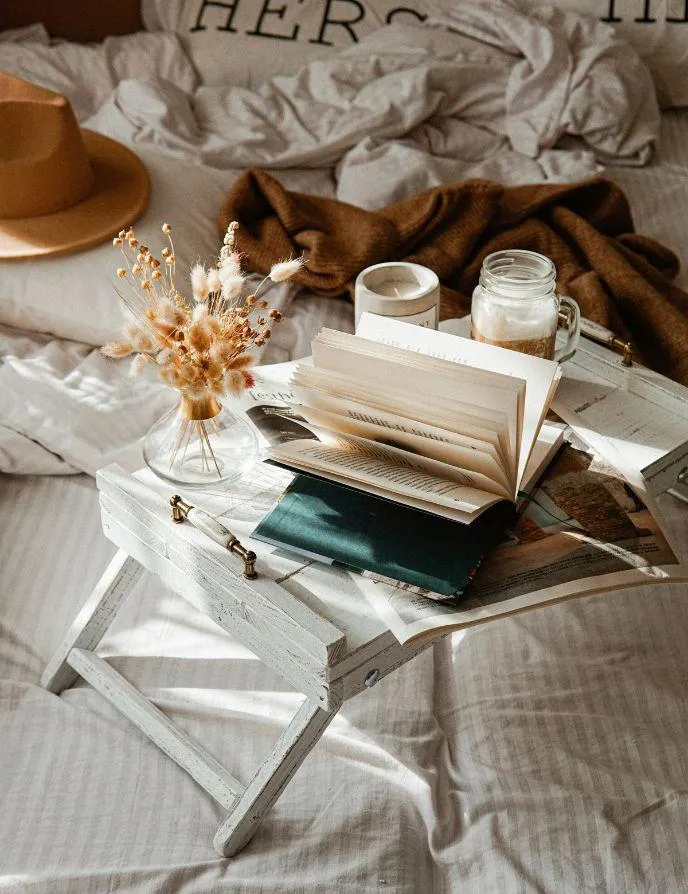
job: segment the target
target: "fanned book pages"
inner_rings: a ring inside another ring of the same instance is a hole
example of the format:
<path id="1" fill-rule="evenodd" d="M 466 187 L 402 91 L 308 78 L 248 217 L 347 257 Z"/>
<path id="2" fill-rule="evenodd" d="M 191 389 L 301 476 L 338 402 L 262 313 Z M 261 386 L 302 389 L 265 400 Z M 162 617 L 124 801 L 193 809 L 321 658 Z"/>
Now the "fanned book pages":
<path id="1" fill-rule="evenodd" d="M 559 430 L 540 432 L 560 375 L 559 364 L 467 339 L 364 313 L 356 336 L 323 328 L 314 339 L 312 362 L 304 361 L 296 367 L 291 384 L 298 401 L 298 411 L 317 437 L 273 445 L 268 456 L 273 462 L 467 524 L 500 500 L 516 502 L 520 491 L 528 489 L 559 445 Z"/>

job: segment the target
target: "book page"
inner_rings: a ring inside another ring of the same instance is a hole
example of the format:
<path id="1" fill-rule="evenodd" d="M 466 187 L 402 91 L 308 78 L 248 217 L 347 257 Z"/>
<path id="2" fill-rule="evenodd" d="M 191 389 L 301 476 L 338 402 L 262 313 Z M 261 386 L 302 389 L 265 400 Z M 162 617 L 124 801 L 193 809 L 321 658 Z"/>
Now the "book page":
<path id="1" fill-rule="evenodd" d="M 329 337 L 329 330 L 322 330 L 315 338 L 313 344 L 314 367 L 335 371 L 359 380 L 382 383 L 385 387 L 418 399 L 426 395 L 432 395 L 439 399 L 459 398 L 467 402 L 467 397 L 476 407 L 487 408 L 505 413 L 507 418 L 507 433 L 511 455 L 519 457 L 519 450 L 525 393 L 525 383 L 513 377 L 509 387 L 509 377 L 494 374 L 493 384 L 475 381 L 467 375 L 469 367 L 445 363 L 445 367 L 454 369 L 455 376 L 440 375 L 434 368 L 421 368 L 406 362 L 403 351 L 393 360 L 386 357 L 363 354 L 360 341 L 350 335 L 346 341 L 344 333 L 338 333 L 337 344 L 324 343 Z M 409 328 L 422 328 L 401 324 Z"/>
<path id="2" fill-rule="evenodd" d="M 300 402 L 294 406 L 306 405 L 352 419 L 381 426 L 393 431 L 403 432 L 444 444 L 476 450 L 494 458 L 503 469 L 503 460 L 497 437 L 490 433 L 490 437 L 482 437 L 460 433 L 453 430 L 434 425 L 371 405 L 341 397 L 336 397 L 329 395 L 325 398 L 317 390 L 294 385 L 294 392 Z"/>
<path id="3" fill-rule="evenodd" d="M 338 434 L 353 436 L 389 446 L 431 459 L 459 470 L 475 488 L 498 494 L 507 499 L 512 499 L 512 493 L 505 475 L 494 456 L 475 447 L 458 446 L 410 431 L 398 423 L 386 424 L 382 414 L 361 419 L 345 415 L 340 415 L 301 404 L 295 404 L 303 418 L 312 424 L 317 435 L 321 429 Z"/>
<path id="4" fill-rule="evenodd" d="M 398 456 L 403 452 L 379 445 L 362 444 L 349 438 L 341 438 L 328 444 L 307 440 L 277 445 L 270 450 L 270 459 L 301 471 L 318 473 L 349 486 L 354 482 L 388 498 L 465 522 L 502 498 L 471 487 L 468 477 L 455 470 L 455 480 L 450 480 L 430 474 L 427 470 L 434 461 L 408 456 Z"/>
<path id="5" fill-rule="evenodd" d="M 398 395 L 376 383 L 375 391 L 363 388 L 346 377 L 328 370 L 315 369 L 304 363 L 298 363 L 292 378 L 292 386 L 299 399 L 308 404 L 325 408 L 327 403 L 344 399 L 404 418 L 416 421 L 423 419 L 429 424 L 452 433 L 488 442 L 498 451 L 501 466 L 506 469 L 516 462 L 510 458 L 508 440 L 506 436 L 507 421 L 506 414 L 484 408 L 476 408 L 456 400 L 439 401 L 431 395 L 421 401 L 414 401 L 404 395 Z"/>
<path id="6" fill-rule="evenodd" d="M 563 444 L 567 426 L 563 423 L 544 421 L 532 452 L 521 482 L 520 492 L 528 495 L 537 483 L 553 457 Z"/>
<path id="7" fill-rule="evenodd" d="M 317 336 L 318 344 L 324 348 L 338 348 L 355 351 L 361 355 L 402 363 L 406 366 L 422 369 L 431 369 L 439 374 L 445 373 L 455 381 L 457 376 L 465 383 L 488 386 L 509 391 L 515 390 L 514 376 L 498 371 L 480 368 L 473 364 L 460 364 L 458 369 L 456 363 L 436 353 L 430 354 L 409 349 L 378 340 L 365 338 L 360 332 L 355 335 L 325 328 L 320 331 Z"/>
<path id="8" fill-rule="evenodd" d="M 362 337 L 449 360 L 456 363 L 473 365 L 480 368 L 514 376 L 526 381 L 526 388 L 521 447 L 518 463 L 518 482 L 522 478 L 538 432 L 554 395 L 561 373 L 558 363 L 446 333 L 406 324 L 365 312 L 361 317 L 357 331 Z"/>

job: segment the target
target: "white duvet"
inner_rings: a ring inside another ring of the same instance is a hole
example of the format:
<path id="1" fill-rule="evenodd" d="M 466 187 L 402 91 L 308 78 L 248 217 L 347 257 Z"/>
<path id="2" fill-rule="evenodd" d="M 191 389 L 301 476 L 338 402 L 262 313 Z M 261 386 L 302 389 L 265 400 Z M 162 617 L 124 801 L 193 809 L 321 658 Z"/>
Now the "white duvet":
<path id="1" fill-rule="evenodd" d="M 248 847 L 236 860 L 221 860 L 209 844 L 220 817 L 219 808 L 90 688 L 76 685 L 57 699 L 37 686 L 39 674 L 113 552 L 99 529 L 95 484 L 84 476 L 4 478 L 0 519 L 0 805 L 0 891 L 21 894 L 269 892 L 556 894 L 651 892 L 678 894 L 686 890 L 688 605 L 684 587 L 645 587 L 523 614 L 448 638 L 344 707 Z M 446 180 L 480 174 L 514 182 L 586 176 L 609 157 L 625 165 L 623 182 L 649 212 L 647 232 L 678 248 L 688 189 L 687 122 L 664 118 L 663 167 L 640 171 L 627 165 L 645 161 L 657 129 L 656 108 L 636 59 L 588 21 L 485 17 L 461 4 L 460 35 L 440 36 L 388 29 L 346 55 L 252 93 L 217 90 L 187 93 L 159 80 L 129 79 L 111 94 L 106 67 L 88 95 L 90 124 L 139 145 L 153 144 L 187 159 L 225 165 L 291 165 L 308 151 L 313 170 L 274 169 L 291 186 L 375 206 Z M 101 644 L 102 653 L 241 780 L 248 780 L 295 709 L 299 696 L 238 644 L 147 574 Z M 31 473 L 90 472 L 112 459 L 140 465 L 136 440 L 174 397 L 155 381 L 126 379 L 126 365 L 111 364 L 86 345 L 0 326 L 0 470 Z M 306 355 L 311 332 L 322 324 L 351 328 L 350 306 L 285 291 L 275 298 L 289 314 L 264 361 Z M 680 543 L 687 543 L 686 513 L 667 495 L 662 501 Z M 31 53 L 23 42 L 12 56 L 28 75 L 49 48 Z M 54 69 L 66 87 L 79 85 L 73 54 Z M 580 134 L 555 143 L 561 131 Z"/>
<path id="2" fill-rule="evenodd" d="M 545 7 L 531 18 L 501 3 L 479 7 L 461 2 L 433 27 L 389 26 L 351 49 L 307 66 L 292 77 L 277 78 L 254 92 L 229 86 L 192 89 L 183 61 L 170 56 L 171 38 L 157 49 L 156 65 L 182 84 L 140 70 L 145 47 L 135 38 L 137 65 L 120 57 L 123 44 L 116 43 L 98 69 L 99 77 L 84 80 L 77 51 L 46 47 L 40 39 L 0 44 L 0 66 L 82 99 L 80 108 L 98 107 L 82 124 L 137 147 L 154 147 L 186 162 L 236 172 L 249 166 L 271 168 L 293 188 L 333 195 L 364 207 L 380 207 L 429 187 L 472 177 L 487 177 L 510 183 L 581 179 L 597 172 L 603 162 L 637 166 L 649 160 L 660 122 L 650 75 L 633 50 L 597 21 Z M 153 382 L 128 382 L 125 372 L 80 344 L 3 330 L 0 336 L 3 364 L 0 368 L 0 470 L 26 472 L 94 471 L 112 458 L 139 460 L 135 444 L 171 396 Z M 311 331 L 332 314 L 337 325 L 350 327 L 350 316 L 335 303 L 290 304 L 293 292 L 279 297 L 288 319 L 265 362 L 306 354 Z M 83 314 L 90 310 L 89 291 L 84 289 Z M 118 72 L 130 75 L 110 89 Z M 48 54 L 62 51 L 59 65 Z M 88 102 L 84 101 L 84 82 L 89 85 Z"/>

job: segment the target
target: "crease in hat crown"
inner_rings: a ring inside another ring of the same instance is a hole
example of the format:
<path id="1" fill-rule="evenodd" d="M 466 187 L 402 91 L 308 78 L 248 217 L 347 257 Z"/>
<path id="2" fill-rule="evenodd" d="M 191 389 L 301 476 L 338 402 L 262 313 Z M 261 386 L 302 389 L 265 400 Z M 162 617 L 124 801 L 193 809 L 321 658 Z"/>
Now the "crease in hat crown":
<path id="1" fill-rule="evenodd" d="M 0 219 L 33 217 L 58 212 L 73 206 L 87 198 L 93 188 L 95 177 L 80 129 L 68 100 L 63 96 L 47 89 L 0 72 L 0 158 Z"/>

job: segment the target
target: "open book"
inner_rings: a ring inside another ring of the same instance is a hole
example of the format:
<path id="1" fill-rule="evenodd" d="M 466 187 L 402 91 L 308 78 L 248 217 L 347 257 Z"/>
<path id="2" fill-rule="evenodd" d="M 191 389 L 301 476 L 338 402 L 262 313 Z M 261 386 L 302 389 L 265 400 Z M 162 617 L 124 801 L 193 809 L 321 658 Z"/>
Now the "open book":
<path id="1" fill-rule="evenodd" d="M 298 411 L 319 439 L 295 439 L 272 447 L 268 456 L 273 462 L 467 524 L 500 500 L 516 502 L 520 490 L 528 490 L 558 446 L 558 428 L 537 442 L 547 410 L 555 392 L 560 373 L 557 363 L 466 339 L 364 313 L 356 336 L 325 329 L 314 338 L 312 362 L 304 361 L 297 366 L 291 384 L 298 401 Z"/>

